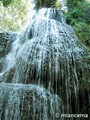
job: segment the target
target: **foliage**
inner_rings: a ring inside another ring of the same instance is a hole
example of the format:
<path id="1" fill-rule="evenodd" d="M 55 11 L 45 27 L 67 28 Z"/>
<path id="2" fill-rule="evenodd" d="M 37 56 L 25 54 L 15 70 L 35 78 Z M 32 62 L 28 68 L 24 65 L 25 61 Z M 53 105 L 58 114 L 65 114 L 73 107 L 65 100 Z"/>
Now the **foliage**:
<path id="1" fill-rule="evenodd" d="M 8 3 L 5 1 L 10 1 L 8 0 L 3 0 L 6 2 L 4 3 L 5 2 L 0 2 L 0 31 L 9 31 L 7 30 L 13 31 L 17 31 L 22 29 L 22 28 L 26 23 L 28 19 L 28 15 L 30 7 L 30 2 L 29 4 L 28 0 L 11 0 L 13 1 L 9 0 L 12 1 Z"/>
<path id="2" fill-rule="evenodd" d="M 66 19 L 68 24 L 72 25 L 73 26 L 75 31 L 77 35 L 81 41 L 81 42 L 90 47 L 90 41 L 89 43 L 90 39 L 90 2 L 85 0 L 67 0 L 68 13 L 66 14 L 67 18 Z"/>
<path id="3" fill-rule="evenodd" d="M 48 7 L 46 8 L 52 7 L 56 8 L 60 6 L 60 2 L 57 1 L 59 0 L 35 0 L 35 8 L 38 9 L 42 7 Z"/>
<path id="4" fill-rule="evenodd" d="M 13 0 L 0 0 L 3 4 L 3 6 L 7 7 L 12 1 Z"/>
<path id="5" fill-rule="evenodd" d="M 83 16 L 84 21 L 88 24 L 90 24 L 90 3 L 87 3 L 83 5 L 82 18 Z"/>
<path id="6" fill-rule="evenodd" d="M 89 46 L 90 44 L 90 25 L 88 25 L 84 22 L 77 22 L 79 23 L 75 23 L 74 28 L 75 31 L 79 38 L 85 45 Z"/>
<path id="7" fill-rule="evenodd" d="M 67 23 L 73 25 L 75 24 L 75 22 L 79 21 L 79 20 L 82 16 L 82 2 L 79 1 L 81 0 L 76 1 L 78 0 L 67 0 L 68 13 L 67 16 Z"/>

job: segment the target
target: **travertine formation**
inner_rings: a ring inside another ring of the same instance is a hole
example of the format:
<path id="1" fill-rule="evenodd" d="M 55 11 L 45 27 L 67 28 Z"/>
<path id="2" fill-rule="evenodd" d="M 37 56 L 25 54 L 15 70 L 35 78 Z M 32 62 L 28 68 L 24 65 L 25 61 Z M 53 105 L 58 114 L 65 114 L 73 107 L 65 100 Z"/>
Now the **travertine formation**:
<path id="1" fill-rule="evenodd" d="M 60 114 L 65 113 L 80 113 L 86 106 L 86 109 L 82 112 L 89 113 L 88 105 L 89 103 L 89 78 L 90 78 L 89 74 L 90 70 L 89 57 L 89 52 L 79 42 L 71 26 L 67 25 L 65 21 L 65 17 L 60 10 L 49 8 L 43 8 L 38 11 L 34 11 L 34 15 L 30 21 L 30 23 L 22 33 L 17 36 L 16 40 L 12 41 L 11 50 L 8 49 L 7 54 L 1 53 L 6 55 L 3 57 L 4 62 L 0 67 L 1 72 L 0 75 L 0 101 L 1 99 L 0 106 L 0 120 L 53 120 L 57 120 L 61 119 L 64 120 L 64 118 L 60 118 Z M 2 47 L 0 49 L 2 51 L 5 49 Z M 59 113 L 59 116 L 56 116 L 56 113 Z"/>

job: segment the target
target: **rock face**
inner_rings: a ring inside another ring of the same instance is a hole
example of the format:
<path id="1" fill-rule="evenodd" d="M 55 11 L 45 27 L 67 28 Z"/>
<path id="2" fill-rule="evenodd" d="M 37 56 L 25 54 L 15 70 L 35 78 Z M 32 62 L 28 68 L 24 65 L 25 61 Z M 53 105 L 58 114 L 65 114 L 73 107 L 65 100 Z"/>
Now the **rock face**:
<path id="1" fill-rule="evenodd" d="M 4 55 L 7 54 L 9 52 L 10 48 L 12 42 L 16 39 L 17 33 L 9 32 L 5 33 L 0 33 L 0 57 L 6 56 Z"/>
<path id="2" fill-rule="evenodd" d="M 28 116 L 27 120 L 30 118 L 28 117 L 33 118 L 33 120 L 55 120 L 60 118 L 55 118 L 55 113 L 53 117 L 50 113 L 48 113 L 49 107 L 52 112 L 52 108 L 48 104 L 46 109 L 45 105 L 42 101 L 46 101 L 47 98 L 47 102 L 52 103 L 52 98 L 54 99 L 55 97 L 49 97 L 54 94 L 58 96 L 60 102 L 56 99 L 55 105 L 57 102 L 58 104 L 56 108 L 55 111 L 60 114 L 65 113 L 69 113 L 69 114 L 73 113 L 77 113 L 78 114 L 82 112 L 85 113 L 89 113 L 89 106 L 88 108 L 89 100 L 89 88 L 90 82 L 89 84 L 90 73 L 89 75 L 90 70 L 89 51 L 84 48 L 79 42 L 79 41 L 74 32 L 71 26 L 67 25 L 65 21 L 65 18 L 61 12 L 61 11 L 50 8 L 50 9 L 43 8 L 38 11 L 35 11 L 30 22 L 30 23 L 26 29 L 20 34 L 12 45 L 12 50 L 6 55 L 4 63 L 4 66 L 0 74 L 0 81 L 6 83 L 10 83 L 8 86 L 8 84 L 3 87 L 1 87 L 1 93 L 6 96 L 9 94 L 12 97 L 8 97 L 8 101 L 10 102 L 10 100 L 14 106 L 15 102 L 11 100 L 15 97 L 19 96 L 18 102 L 22 103 L 22 109 L 25 109 L 27 112 L 29 117 Z M 47 93 L 46 97 L 40 98 L 42 103 L 40 103 L 42 107 L 40 109 L 41 113 L 40 117 L 36 118 L 37 114 L 39 115 L 36 105 L 32 103 L 36 103 L 36 98 L 38 102 L 38 99 L 37 94 L 41 92 L 38 89 L 37 90 L 38 86 L 41 86 L 46 89 L 42 92 L 43 94 Z M 5 102 L 7 106 L 1 108 L 1 112 L 4 108 L 4 111 L 2 115 L 1 113 L 1 118 L 5 119 L 5 116 L 9 116 L 9 111 L 8 109 L 12 110 L 10 112 L 14 113 L 14 108 L 11 104 L 7 104 L 5 100 Z M 28 100 L 28 96 L 26 99 L 27 94 L 29 94 L 29 95 L 31 102 L 34 96 L 35 100 L 35 101 L 30 103 L 32 104 L 33 108 L 31 106 L 31 112 L 33 114 L 32 116 L 29 112 L 28 114 L 30 105 L 26 109 L 25 105 L 30 104 Z M 17 106 L 18 110 L 15 114 L 13 114 L 13 117 L 11 115 L 11 120 L 13 120 L 13 118 L 16 114 L 18 111 L 20 114 L 19 119 L 22 120 L 21 116 L 23 117 L 25 116 L 23 112 L 20 108 L 21 107 Z M 36 87 L 36 89 L 32 89 L 31 88 L 32 85 L 29 86 L 28 84 L 35 84 L 34 88 Z M 25 98 L 23 103 L 21 99 L 23 95 Z M 32 97 L 32 93 L 36 90 L 36 95 L 35 93 Z M 14 97 L 12 91 L 11 93 L 11 89 L 14 90 Z M 15 117 L 14 120 L 18 120 L 18 117 Z M 19 84 L 19 86 L 15 87 L 15 84 Z M 5 92 L 4 90 L 3 94 L 2 92 L 6 86 Z M 44 117 L 43 113 L 47 113 L 44 115 L 48 117 Z M 1 99 L 4 99 L 1 94 Z M 4 103 L 2 100 L 1 105 Z M 48 97 L 49 93 L 51 95 Z M 8 119 L 10 118 L 6 119 L 4 120 L 10 120 Z M 22 83 L 24 84 L 26 85 L 22 85 Z M 20 95 L 19 91 L 21 91 Z"/>
<path id="3" fill-rule="evenodd" d="M 2 71 L 3 67 L 3 65 L 5 61 L 4 62 L 5 58 L 4 59 L 5 55 L 7 55 L 11 48 L 12 42 L 15 41 L 16 37 L 17 37 L 17 33 L 9 32 L 5 33 L 0 33 L 0 71 Z"/>
<path id="4" fill-rule="evenodd" d="M 30 85 L 18 84 L 1 84 L 0 87 L 0 110 L 4 110 L 2 111 L 0 111 L 0 114 L 1 120 L 37 120 L 41 119 L 42 120 L 51 120 L 55 119 L 55 114 L 61 110 L 62 111 L 61 101 L 57 95 L 52 95 L 45 89 L 39 86 L 31 84 Z"/>

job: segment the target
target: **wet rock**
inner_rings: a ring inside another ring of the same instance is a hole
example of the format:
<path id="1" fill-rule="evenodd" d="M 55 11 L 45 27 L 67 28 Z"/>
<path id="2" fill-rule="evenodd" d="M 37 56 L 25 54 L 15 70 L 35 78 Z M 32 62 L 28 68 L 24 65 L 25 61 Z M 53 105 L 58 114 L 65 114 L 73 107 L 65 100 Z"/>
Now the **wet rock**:
<path id="1" fill-rule="evenodd" d="M 60 9 L 55 10 L 57 9 L 51 9 L 50 14 L 50 19 L 53 19 L 60 22 L 65 24 L 66 22 L 65 16 L 63 14 Z"/>
<path id="2" fill-rule="evenodd" d="M 0 84 L 0 118 L 3 120 L 7 119 L 8 120 L 34 120 L 32 119 L 39 120 L 50 120 L 55 119 L 55 115 L 58 111 L 59 113 L 64 110 L 62 109 L 63 105 L 62 102 L 57 95 L 53 95 L 47 90 L 39 86 L 30 84 L 26 85 L 22 84 Z M 59 120 L 59 117 L 58 118 Z"/>
<path id="3" fill-rule="evenodd" d="M 90 76 L 89 71 L 90 73 L 90 66 L 89 68 L 90 62 L 89 56 L 90 52 L 83 46 L 82 46 L 74 32 L 73 28 L 65 23 L 64 19 L 60 16 L 61 18 L 56 17 L 56 13 L 58 14 L 55 10 L 51 9 L 48 9 L 44 8 L 46 9 L 41 9 L 33 16 L 31 21 L 27 28 L 25 29 L 14 43 L 13 49 L 9 52 L 11 53 L 6 56 L 6 61 L 4 67 L 6 68 L 5 71 L 1 72 L 0 76 L 0 80 L 3 82 L 7 82 L 19 84 L 23 83 L 24 84 L 36 84 L 45 88 L 51 93 L 53 94 L 57 94 L 63 101 L 65 107 L 62 106 L 64 113 L 80 113 L 85 106 L 89 103 L 89 98 L 88 100 L 89 94 L 89 87 L 90 83 L 89 80 Z M 85 113 L 89 113 L 89 109 L 88 108 L 85 112 Z M 34 112 L 34 107 L 31 106 L 31 108 Z M 80 103 L 80 102 L 82 98 L 84 102 Z M 25 102 L 24 105 L 24 109 L 28 112 L 25 107 Z M 29 102 L 26 98 L 25 101 Z M 17 96 L 16 92 L 14 96 Z M 31 118 L 33 114 L 34 113 L 32 113 Z"/>
<path id="4" fill-rule="evenodd" d="M 7 33 L 0 33 L 0 57 L 2 57 L 9 52 L 11 47 L 11 43 L 16 39 L 17 33 L 9 32 L 5 32 Z"/>

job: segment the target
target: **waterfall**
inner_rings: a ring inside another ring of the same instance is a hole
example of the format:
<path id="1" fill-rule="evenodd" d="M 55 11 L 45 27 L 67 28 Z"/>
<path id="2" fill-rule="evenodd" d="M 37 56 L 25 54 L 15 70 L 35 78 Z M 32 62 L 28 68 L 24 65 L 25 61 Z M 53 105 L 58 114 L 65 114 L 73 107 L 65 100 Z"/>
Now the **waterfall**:
<path id="1" fill-rule="evenodd" d="M 49 8 L 43 8 L 37 11 L 33 9 L 33 14 L 31 17 L 30 22 L 26 28 L 17 36 L 16 40 L 12 43 L 12 47 L 10 52 L 5 56 L 5 62 L 2 70 L 0 74 L 0 120 L 54 120 L 61 119 L 59 114 L 68 113 L 80 113 L 79 93 L 80 89 L 80 81 L 79 72 L 80 74 L 79 68 L 83 72 L 84 68 L 83 68 L 81 63 L 84 59 L 85 54 L 84 53 L 88 54 L 87 50 L 81 45 L 72 28 L 72 27 L 66 24 L 65 16 L 63 14 L 59 9 Z M 58 112 L 59 116 L 57 118 L 56 115 Z M 75 104 L 73 109 L 72 103 Z"/>

